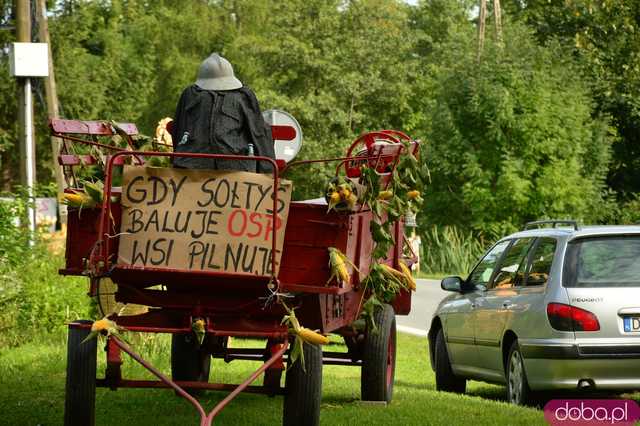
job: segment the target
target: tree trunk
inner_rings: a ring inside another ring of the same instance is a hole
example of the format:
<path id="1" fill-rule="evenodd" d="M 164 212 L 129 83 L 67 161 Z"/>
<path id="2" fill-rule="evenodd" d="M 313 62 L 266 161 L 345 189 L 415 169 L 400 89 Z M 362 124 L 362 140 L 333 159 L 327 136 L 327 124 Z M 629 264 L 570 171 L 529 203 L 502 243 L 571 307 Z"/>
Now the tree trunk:
<path id="1" fill-rule="evenodd" d="M 479 19 L 478 24 L 478 37 L 477 58 L 478 62 L 480 61 L 484 45 L 485 30 L 486 12 L 487 12 L 486 7 L 486 0 L 481 0 L 480 3 Z"/>

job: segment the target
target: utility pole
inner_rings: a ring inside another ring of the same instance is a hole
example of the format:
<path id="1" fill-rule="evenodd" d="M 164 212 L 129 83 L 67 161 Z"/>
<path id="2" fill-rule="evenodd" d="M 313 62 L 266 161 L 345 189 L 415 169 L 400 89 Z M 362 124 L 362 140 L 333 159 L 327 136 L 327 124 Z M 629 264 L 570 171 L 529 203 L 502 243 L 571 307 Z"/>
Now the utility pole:
<path id="1" fill-rule="evenodd" d="M 33 119 L 31 81 L 29 77 L 18 77 L 19 125 L 21 168 L 21 182 L 27 189 L 30 203 L 27 209 L 28 225 L 30 232 L 35 232 L 35 210 L 33 206 L 35 202 L 34 192 L 35 176 L 35 147 L 33 135 Z M 31 15 L 30 0 L 16 0 L 16 36 L 17 42 L 31 43 Z"/>
<path id="2" fill-rule="evenodd" d="M 53 119 L 59 117 L 59 108 L 56 85 L 48 24 L 46 4 L 46 0 L 37 0 L 37 17 L 39 37 L 39 41 L 48 45 L 48 62 L 49 76 L 44 78 L 45 88 L 45 95 L 47 104 L 48 118 Z M 52 161 L 52 165 L 56 180 L 57 185 L 58 195 L 64 192 L 66 185 L 62 168 L 58 163 L 58 157 L 60 153 L 62 142 L 59 138 L 51 136 Z M 66 207 L 63 203 L 58 203 L 58 210 L 61 222 L 66 224 Z"/>

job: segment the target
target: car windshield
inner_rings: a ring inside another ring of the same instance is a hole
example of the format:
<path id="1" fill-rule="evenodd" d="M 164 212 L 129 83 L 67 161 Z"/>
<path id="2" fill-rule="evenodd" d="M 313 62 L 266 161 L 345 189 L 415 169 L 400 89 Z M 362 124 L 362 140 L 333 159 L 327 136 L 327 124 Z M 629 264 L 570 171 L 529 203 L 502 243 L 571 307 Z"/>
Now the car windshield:
<path id="1" fill-rule="evenodd" d="M 575 240 L 568 245 L 563 281 L 565 287 L 640 287 L 640 236 L 618 236 L 614 237 L 600 237 Z"/>

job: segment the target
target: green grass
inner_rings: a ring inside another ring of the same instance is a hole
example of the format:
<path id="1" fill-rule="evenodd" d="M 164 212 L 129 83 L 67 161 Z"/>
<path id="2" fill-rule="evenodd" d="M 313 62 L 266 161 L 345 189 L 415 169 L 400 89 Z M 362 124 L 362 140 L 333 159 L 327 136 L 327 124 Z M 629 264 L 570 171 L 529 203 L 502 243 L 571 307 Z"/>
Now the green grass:
<path id="1" fill-rule="evenodd" d="M 65 323 L 78 318 L 94 317 L 96 315 L 90 300 L 86 295 L 89 281 L 86 277 L 63 277 L 58 274 L 58 269 L 64 267 L 63 256 L 49 253 L 43 245 L 39 245 L 25 256 L 21 265 L 11 266 L 0 262 L 0 349 L 24 344 L 44 330 L 56 334 L 65 333 Z"/>
<path id="2" fill-rule="evenodd" d="M 425 339 L 399 334 L 395 390 L 393 402 L 388 407 L 364 405 L 359 402 L 360 371 L 357 367 L 325 366 L 321 423 L 325 425 L 348 425 L 359 424 L 382 425 L 453 425 L 467 423 L 473 418 L 474 425 L 515 424 L 545 424 L 542 412 L 536 409 L 515 407 L 503 402 L 504 388 L 475 382 L 470 383 L 468 394 L 463 396 L 436 392 L 433 373 L 429 365 Z M 43 340 L 0 352 L 0 410 L 3 424 L 22 425 L 54 425 L 63 423 L 66 344 L 64 337 L 48 337 Z M 116 391 L 98 389 L 96 400 L 96 425 L 198 425 L 197 413 L 188 403 L 167 390 L 123 389 Z M 261 395 L 242 394 L 218 416 L 220 425 L 281 425 L 282 397 L 271 398 Z M 132 339 L 133 346 L 165 372 L 170 372 L 168 360 L 170 351 L 168 336 L 157 338 Z M 239 360 L 227 365 L 222 360 L 213 360 L 210 380 L 237 383 L 247 376 L 259 364 Z M 123 370 L 126 378 L 151 378 L 125 354 Z M 221 392 L 208 392 L 200 399 L 209 411 L 226 394 Z M 258 342 L 233 340 L 233 345 L 255 346 Z M 99 349 L 99 374 L 104 370 L 104 353 Z M 330 350 L 340 350 L 344 346 L 335 344 Z"/>

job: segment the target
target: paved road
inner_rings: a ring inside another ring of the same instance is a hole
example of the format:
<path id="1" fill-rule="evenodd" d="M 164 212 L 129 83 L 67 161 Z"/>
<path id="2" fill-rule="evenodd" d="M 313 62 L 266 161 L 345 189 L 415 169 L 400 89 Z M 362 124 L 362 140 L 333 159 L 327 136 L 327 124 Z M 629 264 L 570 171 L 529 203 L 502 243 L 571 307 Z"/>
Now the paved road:
<path id="1" fill-rule="evenodd" d="M 412 306 L 411 313 L 407 316 L 397 316 L 396 320 L 399 331 L 408 332 L 418 335 L 426 335 L 432 315 L 442 298 L 449 294 L 441 289 L 439 280 L 422 279 L 417 279 L 417 291 L 412 295 Z"/>

